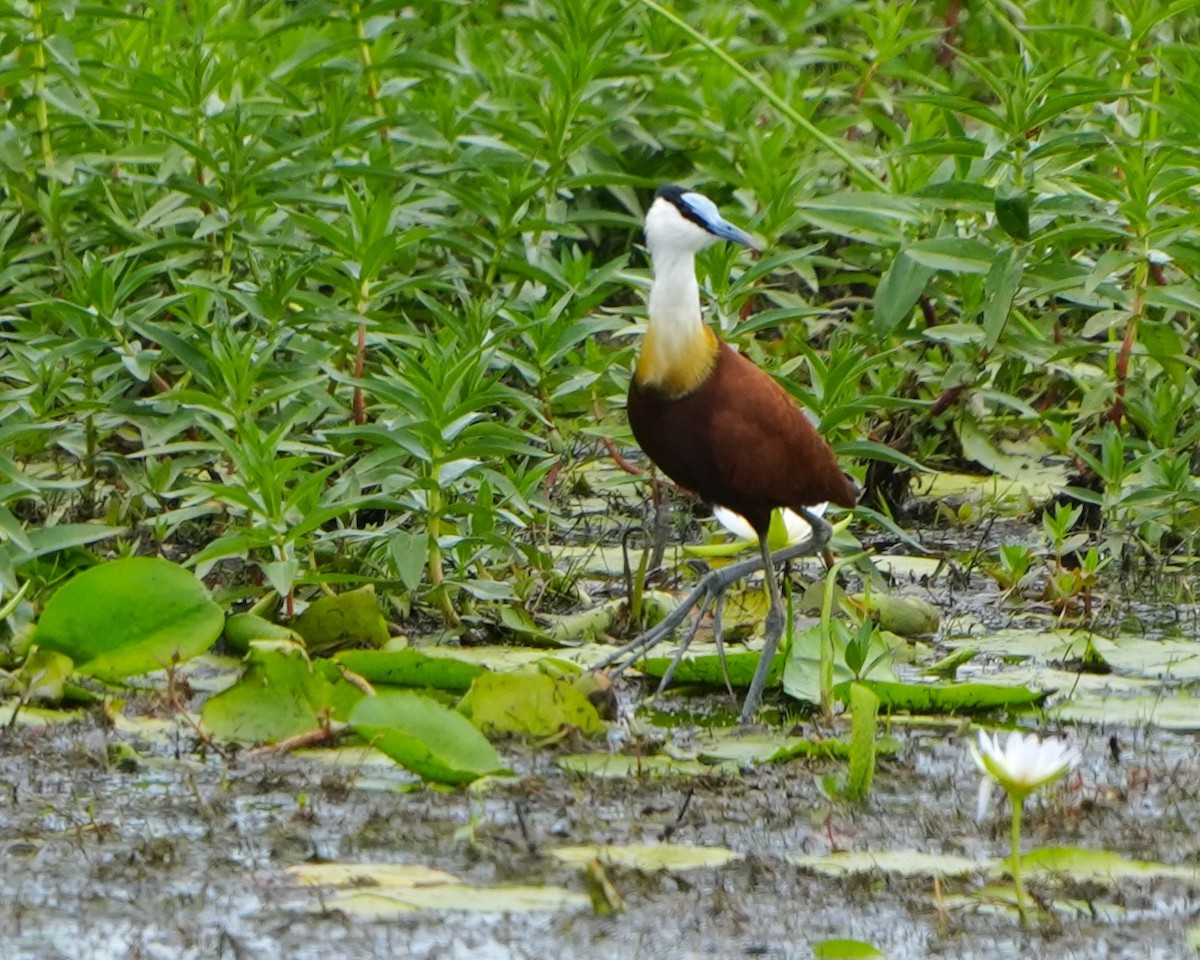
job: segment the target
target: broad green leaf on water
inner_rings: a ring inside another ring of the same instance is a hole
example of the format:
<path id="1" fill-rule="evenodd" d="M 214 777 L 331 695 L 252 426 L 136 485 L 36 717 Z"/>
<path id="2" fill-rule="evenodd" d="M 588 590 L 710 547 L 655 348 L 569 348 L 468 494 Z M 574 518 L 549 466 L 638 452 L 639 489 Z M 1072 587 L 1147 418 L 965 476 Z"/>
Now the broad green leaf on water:
<path id="1" fill-rule="evenodd" d="M 62 700 L 67 680 L 74 668 L 74 663 L 69 657 L 53 651 L 34 648 L 14 677 L 17 688 L 26 702 L 35 701 L 55 705 Z"/>
<path id="2" fill-rule="evenodd" d="M 1021 856 L 1022 871 L 1029 875 L 1045 875 L 1066 877 L 1077 882 L 1113 882 L 1128 879 L 1171 879 L 1190 884 L 1200 883 L 1200 867 L 1183 865 L 1170 865 L 1165 863 L 1126 858 L 1113 851 L 1088 849 L 1066 846 L 1059 846 L 1030 850 Z M 1008 873 L 1010 866 L 1009 858 L 1003 858 L 996 863 L 993 871 Z"/>
<path id="3" fill-rule="evenodd" d="M 419 650 L 410 648 L 396 651 L 360 650 L 343 651 L 335 655 L 334 660 L 372 683 L 411 687 L 425 687 L 462 693 L 468 690 L 475 679 L 487 672 L 483 667 L 444 656 L 430 656 Z"/>
<path id="4" fill-rule="evenodd" d="M 558 648 L 551 651 L 526 647 L 491 645 L 468 647 L 438 646 L 422 648 L 422 652 L 432 658 L 446 658 L 496 671 L 513 670 L 547 661 L 573 663 L 587 669 L 598 663 L 613 652 L 613 645 L 592 643 L 564 648 Z"/>
<path id="5" fill-rule="evenodd" d="M 868 942 L 849 939 L 829 939 L 814 943 L 812 947 L 814 960 L 871 960 L 871 958 L 881 958 L 886 955 Z"/>
<path id="6" fill-rule="evenodd" d="M 850 851 L 821 855 L 807 855 L 787 854 L 786 859 L 793 865 L 816 873 L 833 876 L 843 876 L 853 874 L 890 874 L 902 876 L 966 876 L 989 869 L 992 861 L 980 861 L 952 854 L 941 854 L 913 851 Z"/>
<path id="7" fill-rule="evenodd" d="M 852 599 L 858 605 L 865 607 L 874 617 L 881 628 L 904 637 L 925 636 L 936 632 L 940 624 L 940 612 L 937 607 L 919 597 L 895 596 L 878 592 L 854 595 Z"/>
<path id="8" fill-rule="evenodd" d="M 594 753 L 564 756 L 556 759 L 555 764 L 567 773 L 606 778 L 649 778 L 675 776 L 695 776 L 711 774 L 715 770 L 712 766 L 692 760 L 682 760 L 661 756 L 632 756 L 621 754 Z"/>
<path id="9" fill-rule="evenodd" d="M 1042 702 L 1048 693 L 1017 686 L 976 683 L 909 683 L 880 681 L 869 679 L 863 682 L 879 697 L 881 708 L 885 710 L 899 710 L 916 713 L 974 713 L 997 709 L 1030 706 Z"/>
<path id="10" fill-rule="evenodd" d="M 353 703 L 362 697 L 361 691 L 341 679 L 335 664 L 324 662 L 312 663 L 298 644 L 286 641 L 259 641 L 251 644 L 245 674 L 236 684 L 206 701 L 200 712 L 204 726 L 219 739 L 251 744 L 274 742 L 314 730 L 331 720 L 345 720 Z"/>
<path id="11" fill-rule="evenodd" d="M 22 706 L 18 709 L 18 699 L 12 698 L 0 705 L 0 728 L 14 724 L 13 715 L 16 710 L 15 726 L 44 727 L 83 721 L 88 714 L 78 710 L 60 710 L 27 705 Z"/>
<path id="12" fill-rule="evenodd" d="M 1185 940 L 1186 945 L 1191 949 L 1200 951 L 1200 926 L 1196 926 L 1189 929 L 1186 935 Z"/>
<path id="13" fill-rule="evenodd" d="M 820 657 L 821 631 L 819 625 L 795 633 L 791 654 L 783 672 L 783 689 L 790 698 L 820 704 Z M 865 660 L 870 667 L 867 678 L 885 680 L 896 679 L 888 653 L 887 634 L 877 633 L 872 639 Z M 845 690 L 848 683 L 855 679 L 855 675 L 845 665 L 846 642 L 836 631 L 833 640 L 834 647 L 833 680 L 834 691 Z M 904 644 L 899 638 L 892 638 L 898 647 Z"/>
<path id="14" fill-rule="evenodd" d="M 726 654 L 724 668 L 718 655 L 684 656 L 673 676 L 674 684 L 689 684 L 725 688 L 726 668 L 730 683 L 736 688 L 748 688 L 759 663 L 759 654 L 755 652 L 740 651 Z M 644 674 L 653 679 L 661 679 L 674 659 L 674 654 L 667 656 L 650 657 L 636 663 L 637 668 Z M 768 675 L 767 687 L 778 685 L 784 662 L 782 654 L 777 654 Z"/>
<path id="15" fill-rule="evenodd" d="M 601 734 L 605 728 L 592 703 L 570 681 L 540 673 L 488 673 L 477 677 L 458 706 L 459 711 L 484 733 L 542 737 L 557 733 L 564 727 L 575 728 L 589 735 Z"/>
<path id="16" fill-rule="evenodd" d="M 698 758 L 708 762 L 728 762 L 740 765 L 783 762 L 802 757 L 837 759 L 844 760 L 850 758 L 851 744 L 847 738 L 815 740 L 772 733 L 737 735 L 717 733 L 713 741 L 704 741 L 698 752 Z M 896 737 L 884 736 L 877 740 L 874 747 L 876 755 L 893 755 L 899 752 L 901 745 Z"/>
<path id="17" fill-rule="evenodd" d="M 877 569 L 896 578 L 902 577 L 913 580 L 934 576 L 945 568 L 945 562 L 942 558 L 905 555 L 873 555 L 870 559 Z"/>
<path id="18" fill-rule="evenodd" d="M 252 641 L 259 640 L 293 640 L 302 641 L 300 634 L 288 627 L 277 624 L 254 613 L 245 612 L 231 615 L 225 623 L 223 636 L 226 644 L 232 649 L 243 654 L 247 652 Z"/>
<path id="19" fill-rule="evenodd" d="M 419 911 L 434 912 L 511 913 L 540 912 L 584 908 L 590 902 L 585 895 L 552 886 L 514 886 L 478 887 L 464 883 L 452 874 L 420 865 L 361 863 L 298 864 L 284 872 L 288 879 L 302 885 L 335 888 L 315 908 L 324 913 L 332 908 L 354 916 L 378 919 Z"/>
<path id="20" fill-rule="evenodd" d="M 524 885 L 489 887 L 479 887 L 459 883 L 452 884 L 381 890 L 373 888 L 337 891 L 313 909 L 324 915 L 331 910 L 354 917 L 379 920 L 414 912 L 511 914 L 518 913 L 539 913 L 586 909 L 591 904 L 588 896 L 559 887 Z"/>
<path id="21" fill-rule="evenodd" d="M 112 680 L 171 666 L 175 662 L 186 660 L 208 649 L 220 634 L 225 619 L 220 607 L 209 598 L 207 590 L 188 570 L 160 558 L 132 557 L 101 564 L 76 575 L 50 598 L 34 633 L 33 642 L 43 649 L 56 651 L 73 659 L 78 672 Z"/>
<path id="22" fill-rule="evenodd" d="M 731 862 L 742 859 L 742 855 L 727 848 L 715 846 L 697 846 L 663 843 L 655 844 L 582 845 L 555 848 L 547 851 L 552 857 L 565 863 L 583 865 L 597 859 L 606 865 L 619 866 L 647 872 L 675 872 L 724 866 Z"/>
<path id="23" fill-rule="evenodd" d="M 315 885 L 335 887 L 392 887 L 399 888 L 456 883 L 460 882 L 457 877 L 444 871 L 417 864 L 325 862 L 297 864 L 286 869 L 284 873 L 287 879 L 305 885 Z"/>
<path id="24" fill-rule="evenodd" d="M 1017 458 L 1023 465 L 1004 460 L 1008 455 L 989 443 L 974 445 L 969 458 L 983 462 L 980 457 L 991 461 L 990 469 L 1003 463 L 1006 470 L 1016 471 L 1017 476 L 1005 475 L 996 470 L 996 476 L 982 476 L 942 472 L 927 478 L 919 478 L 914 481 L 914 493 L 918 498 L 936 500 L 977 498 L 1004 507 L 1024 508 L 1029 501 L 1041 502 L 1053 496 L 1067 485 L 1067 467 L 1061 463 L 1042 464 L 1025 458 Z M 967 428 L 967 435 L 972 436 L 971 432 L 972 428 Z"/>
<path id="25" fill-rule="evenodd" d="M 400 692 L 362 698 L 351 711 L 349 722 L 358 734 L 394 760 L 427 780 L 455 785 L 468 783 L 486 775 L 501 772 L 504 766 L 494 748 L 472 723 L 459 713 L 416 693 Z"/>
<path id="26" fill-rule="evenodd" d="M 1108 725 L 1119 725 L 1138 728 L 1147 726 L 1183 732 L 1200 732 L 1200 697 L 1176 696 L 1163 696 L 1161 691 L 1151 690 L 1141 697 L 1079 698 L 1053 706 L 1048 712 L 1053 717 L 1072 722 Z"/>
<path id="27" fill-rule="evenodd" d="M 303 636 L 307 650 L 313 654 L 325 654 L 345 647 L 381 647 L 387 643 L 389 636 L 387 624 L 379 609 L 373 584 L 369 584 L 358 589 L 331 596 L 323 596 L 314 601 L 293 623 L 294 629 Z"/>

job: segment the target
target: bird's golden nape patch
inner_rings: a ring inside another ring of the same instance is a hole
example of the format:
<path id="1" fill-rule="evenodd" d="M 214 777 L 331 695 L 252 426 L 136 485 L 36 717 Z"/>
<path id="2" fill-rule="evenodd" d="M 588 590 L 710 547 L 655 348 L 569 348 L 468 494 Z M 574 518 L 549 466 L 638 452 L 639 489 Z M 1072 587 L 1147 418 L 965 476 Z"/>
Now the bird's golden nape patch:
<path id="1" fill-rule="evenodd" d="M 671 332 L 658 329 L 652 324 L 645 334 L 641 352 L 633 378 L 639 388 L 654 390 L 667 399 L 683 397 L 697 389 L 711 376 L 716 365 L 720 342 L 714 333 L 706 326 L 700 325 L 684 340 L 671 336 Z"/>

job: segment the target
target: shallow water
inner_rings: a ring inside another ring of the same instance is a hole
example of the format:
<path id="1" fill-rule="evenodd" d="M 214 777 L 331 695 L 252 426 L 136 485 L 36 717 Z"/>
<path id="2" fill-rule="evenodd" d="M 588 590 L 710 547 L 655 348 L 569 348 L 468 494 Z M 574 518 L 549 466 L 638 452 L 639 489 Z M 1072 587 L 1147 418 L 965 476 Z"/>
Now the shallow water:
<path id="1" fill-rule="evenodd" d="M 892 957 L 1179 957 L 1200 905 L 1195 891 L 1179 881 L 1141 880 L 1115 884 L 1031 881 L 1034 895 L 1080 901 L 1079 913 L 1055 916 L 1023 934 L 1012 915 L 940 906 L 932 879 L 877 876 L 826 877 L 789 865 L 786 855 L 849 850 L 916 850 L 984 857 L 1004 855 L 1007 838 L 1007 812 L 996 809 L 982 827 L 973 821 L 978 778 L 953 727 L 894 726 L 903 751 L 881 765 L 869 803 L 859 809 L 826 799 L 820 782 L 839 765 L 804 761 L 697 777 L 607 779 L 562 774 L 550 751 L 508 746 L 502 752 L 523 777 L 476 794 L 426 788 L 383 765 L 349 769 L 298 755 L 220 760 L 174 759 L 170 737 L 140 743 L 145 760 L 127 773 L 106 760 L 118 735 L 89 719 L 72 725 L 11 729 L 0 741 L 0 844 L 7 867 L 0 876 L 0 935 L 11 958 L 152 958 L 394 956 L 426 958 L 611 957 L 810 957 L 812 943 L 835 936 L 867 940 Z M 583 893 L 583 875 L 544 854 L 553 845 L 655 841 L 672 824 L 674 843 L 729 846 L 745 858 L 725 867 L 674 874 L 609 867 L 606 874 L 627 905 L 624 913 L 602 918 L 586 908 L 547 914 L 413 913 L 379 921 L 322 909 L 322 890 L 288 884 L 283 869 L 310 860 L 371 861 L 437 866 L 475 884 L 555 884 Z M 1025 846 L 1070 844 L 1175 864 L 1200 865 L 1200 766 L 1194 737 L 1155 732 L 1080 727 L 1076 735 L 1087 762 L 1061 789 L 1029 802 Z M 946 903 L 982 883 L 943 880 Z M 1121 760 L 1113 761 L 1107 738 L 1118 735 Z M 1127 912 L 1119 921 L 1105 918 L 1116 907 Z"/>

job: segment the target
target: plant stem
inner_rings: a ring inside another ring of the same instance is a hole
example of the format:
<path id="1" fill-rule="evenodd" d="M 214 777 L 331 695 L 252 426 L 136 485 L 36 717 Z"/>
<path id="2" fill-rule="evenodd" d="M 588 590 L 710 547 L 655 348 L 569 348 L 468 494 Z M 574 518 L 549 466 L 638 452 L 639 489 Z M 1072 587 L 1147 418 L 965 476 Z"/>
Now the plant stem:
<path id="1" fill-rule="evenodd" d="M 36 120 L 41 147 L 43 165 L 48 173 L 54 162 L 54 158 L 50 136 L 48 108 L 46 98 L 46 82 L 47 66 L 45 48 L 45 29 L 43 4 L 39 1 L 31 3 L 31 16 L 33 31 L 33 76 Z"/>
<path id="2" fill-rule="evenodd" d="M 1017 907 L 1022 928 L 1028 928 L 1028 917 L 1026 907 L 1026 898 L 1021 869 L 1020 838 L 1024 797 L 1010 794 L 1010 800 L 1012 808 L 1011 839 L 1011 870 L 1014 886 Z"/>

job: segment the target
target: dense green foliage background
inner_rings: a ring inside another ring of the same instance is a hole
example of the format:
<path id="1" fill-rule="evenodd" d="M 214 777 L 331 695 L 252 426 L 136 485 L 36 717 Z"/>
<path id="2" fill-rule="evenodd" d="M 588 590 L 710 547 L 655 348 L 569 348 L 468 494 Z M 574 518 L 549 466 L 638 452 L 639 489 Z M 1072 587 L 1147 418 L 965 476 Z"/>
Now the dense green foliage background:
<path id="1" fill-rule="evenodd" d="M 621 408 L 647 278 L 638 225 L 653 188 L 675 180 L 705 191 L 768 245 L 761 260 L 718 248 L 703 260 L 716 324 L 815 411 L 849 467 L 870 485 L 864 517 L 891 523 L 913 468 L 976 465 L 1003 472 L 1045 456 L 1069 459 L 1076 478 L 1070 491 L 1115 551 L 1131 542 L 1148 555 L 1192 551 L 1200 508 L 1196 482 L 1200 145 L 1200 18 L 1194 3 L 1082 0 L 947 2 L 612 2 L 163 2 L 94 4 L 52 0 L 0 4 L 0 580 L 7 595 L 29 577 L 51 582 L 63 572 L 31 561 L 116 532 L 123 551 L 161 547 L 200 566 L 244 556 L 284 595 L 300 582 L 376 579 L 453 617 L 475 599 L 531 601 L 551 578 L 547 546 L 570 533 L 582 462 L 605 454 L 600 436 L 630 446 Z"/>

